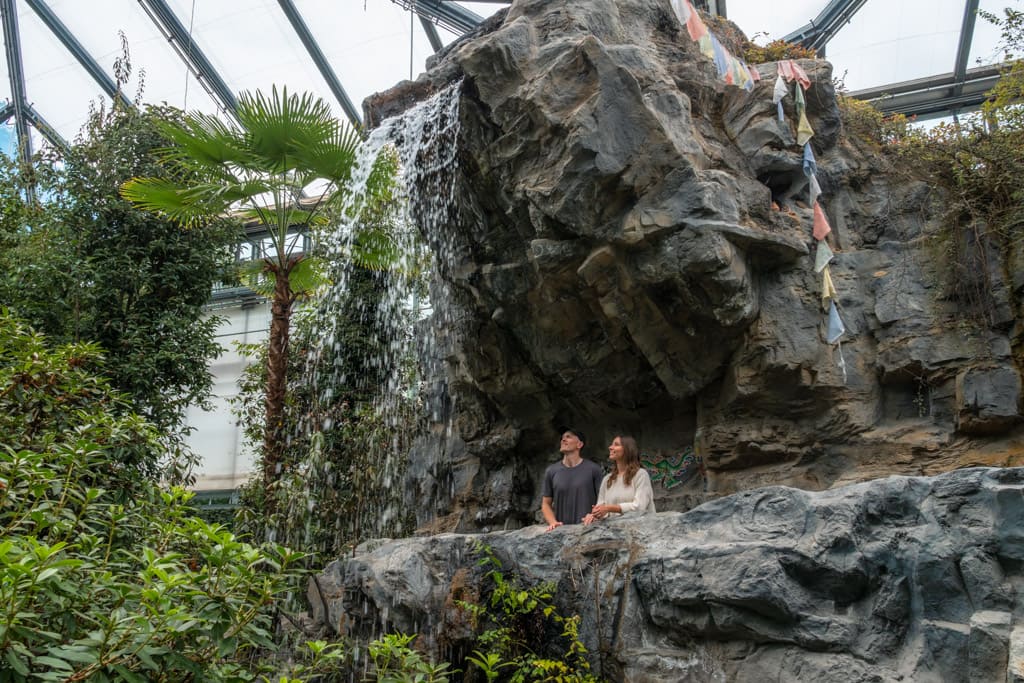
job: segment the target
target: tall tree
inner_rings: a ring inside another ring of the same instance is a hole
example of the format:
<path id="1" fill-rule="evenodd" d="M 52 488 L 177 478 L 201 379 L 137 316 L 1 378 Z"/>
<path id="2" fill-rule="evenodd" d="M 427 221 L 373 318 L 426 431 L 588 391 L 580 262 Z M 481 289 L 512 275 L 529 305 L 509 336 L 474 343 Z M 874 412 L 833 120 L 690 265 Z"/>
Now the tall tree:
<path id="1" fill-rule="evenodd" d="M 207 362 L 221 352 L 215 338 L 216 321 L 203 313 L 212 287 L 233 264 L 229 247 L 236 233 L 222 220 L 201 234 L 184 231 L 177 224 L 138 209 L 120 197 L 117 188 L 134 175 L 162 173 L 151 152 L 168 144 L 156 122 L 182 118 L 182 112 L 164 107 L 142 110 L 115 105 L 112 109 L 95 108 L 74 145 L 68 151 L 48 150 L 35 160 L 31 181 L 37 186 L 38 203 L 27 203 L 19 189 L 26 180 L 23 170 L 9 163 L 0 166 L 0 274 L 0 299 L 56 343 L 98 342 L 104 351 L 89 361 L 111 379 L 115 387 L 128 395 L 135 410 L 157 425 L 174 452 L 172 479 L 186 477 L 193 457 L 185 445 L 187 407 L 206 400 L 213 385 Z"/>
<path id="2" fill-rule="evenodd" d="M 310 94 L 296 95 L 274 87 L 269 97 L 259 92 L 241 94 L 234 122 L 199 113 L 190 113 L 183 122 L 169 122 L 161 128 L 173 144 L 159 154 L 171 177 L 137 177 L 122 185 L 122 195 L 140 207 L 158 213 L 188 228 L 200 228 L 231 212 L 262 228 L 271 247 L 259 262 L 260 270 L 272 282 L 270 331 L 268 343 L 263 450 L 263 478 L 269 512 L 273 512 L 273 486 L 279 477 L 286 439 L 285 410 L 289 337 L 293 303 L 320 281 L 317 260 L 293 248 L 295 234 L 325 223 L 354 192 L 350 185 L 362 139 L 357 131 L 336 119 L 326 103 Z M 366 193 L 371 196 L 380 188 L 390 188 L 395 166 L 392 155 L 381 155 L 368 179 Z M 352 255 L 369 262 L 382 257 L 383 250 L 368 249 Z M 380 236 L 368 236 L 363 245 L 381 246 Z"/>

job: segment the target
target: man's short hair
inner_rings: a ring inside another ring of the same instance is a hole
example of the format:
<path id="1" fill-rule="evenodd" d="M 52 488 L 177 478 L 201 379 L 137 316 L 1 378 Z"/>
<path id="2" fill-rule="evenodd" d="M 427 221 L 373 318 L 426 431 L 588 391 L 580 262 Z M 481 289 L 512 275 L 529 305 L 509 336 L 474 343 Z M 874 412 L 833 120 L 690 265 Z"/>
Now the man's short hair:
<path id="1" fill-rule="evenodd" d="M 577 437 L 579 440 L 585 444 L 587 441 L 586 437 L 583 431 L 572 427 L 564 426 L 561 430 L 561 434 L 570 433 Z"/>

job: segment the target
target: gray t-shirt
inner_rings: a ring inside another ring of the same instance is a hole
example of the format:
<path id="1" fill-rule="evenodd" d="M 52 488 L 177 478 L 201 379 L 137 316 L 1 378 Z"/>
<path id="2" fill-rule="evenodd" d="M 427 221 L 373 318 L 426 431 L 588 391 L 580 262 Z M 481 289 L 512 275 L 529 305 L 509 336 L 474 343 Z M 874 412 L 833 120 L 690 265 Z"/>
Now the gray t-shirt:
<path id="1" fill-rule="evenodd" d="M 541 496 L 551 498 L 556 520 L 564 524 L 579 524 L 584 516 L 589 513 L 597 500 L 598 492 L 604 473 L 601 467 L 594 462 L 584 459 L 574 467 L 566 467 L 561 461 L 550 465 L 545 471 Z"/>

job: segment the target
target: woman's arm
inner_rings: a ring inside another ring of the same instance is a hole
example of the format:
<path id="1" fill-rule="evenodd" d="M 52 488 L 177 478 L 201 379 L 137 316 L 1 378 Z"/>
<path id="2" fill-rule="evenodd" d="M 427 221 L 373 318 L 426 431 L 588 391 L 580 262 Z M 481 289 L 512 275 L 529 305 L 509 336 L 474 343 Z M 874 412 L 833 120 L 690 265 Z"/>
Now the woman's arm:
<path id="1" fill-rule="evenodd" d="M 582 520 L 583 524 L 587 525 L 602 518 L 605 514 L 598 514 L 599 508 L 603 507 L 606 499 L 607 485 L 610 475 L 605 475 L 601 481 L 598 491 L 597 503 L 593 507 L 591 512 L 584 516 Z"/>

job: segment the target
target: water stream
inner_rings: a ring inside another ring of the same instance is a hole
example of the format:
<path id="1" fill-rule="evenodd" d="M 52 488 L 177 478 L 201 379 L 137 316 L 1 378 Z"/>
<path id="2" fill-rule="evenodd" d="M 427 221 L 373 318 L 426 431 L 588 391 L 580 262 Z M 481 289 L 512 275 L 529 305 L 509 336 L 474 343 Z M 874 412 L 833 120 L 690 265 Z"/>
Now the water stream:
<path id="1" fill-rule="evenodd" d="M 297 315 L 303 345 L 308 349 L 299 386 L 309 393 L 312 407 L 300 426 L 310 445 L 307 459 L 300 469 L 306 489 L 288 500 L 292 518 L 307 517 L 307 536 L 313 533 L 312 519 L 334 520 L 336 537 L 359 540 L 408 532 L 414 515 L 402 506 L 404 464 L 423 409 L 421 358 L 434 338 L 426 319 L 436 313 L 439 303 L 430 296 L 428 284 L 437 262 L 425 240 L 438 241 L 453 214 L 459 125 L 458 109 L 460 82 L 399 115 L 383 122 L 361 147 L 340 221 L 318 235 L 331 283 Z M 376 272 L 354 266 L 355 238 L 370 224 L 386 234 L 398 257 L 388 268 Z M 375 186 L 374 166 L 382 155 L 398 163 L 392 201 L 380 206 L 371 201 Z M 357 487 L 360 500 L 353 511 L 314 509 L 332 499 L 312 489 Z M 342 461 L 330 450 L 340 445 L 353 453 Z M 315 538 L 294 538 L 288 539 L 301 547 L 318 543 Z"/>

